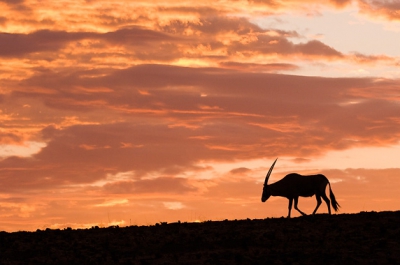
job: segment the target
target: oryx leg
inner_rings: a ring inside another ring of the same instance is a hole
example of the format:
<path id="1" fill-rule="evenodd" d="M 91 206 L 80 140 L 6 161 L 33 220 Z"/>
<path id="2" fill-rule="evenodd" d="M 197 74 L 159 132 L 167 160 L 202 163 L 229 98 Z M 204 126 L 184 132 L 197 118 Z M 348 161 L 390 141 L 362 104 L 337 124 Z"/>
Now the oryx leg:
<path id="1" fill-rule="evenodd" d="M 305 213 L 301 211 L 298 207 L 298 197 L 295 197 L 294 200 L 294 208 L 304 216 L 305 215 L 307 215 Z"/>
<path id="2" fill-rule="evenodd" d="M 293 198 L 289 198 L 288 213 L 287 219 L 288 218 L 290 218 L 292 206 L 293 200 Z"/>
<path id="3" fill-rule="evenodd" d="M 322 202 L 321 197 L 320 195 L 316 194 L 317 204 L 317 205 L 314 211 L 313 210 L 313 214 L 315 214 Z"/>
<path id="4" fill-rule="evenodd" d="M 326 203 L 328 208 L 328 213 L 331 214 L 330 201 L 326 195 L 327 194 L 323 194 L 322 197 Z"/>

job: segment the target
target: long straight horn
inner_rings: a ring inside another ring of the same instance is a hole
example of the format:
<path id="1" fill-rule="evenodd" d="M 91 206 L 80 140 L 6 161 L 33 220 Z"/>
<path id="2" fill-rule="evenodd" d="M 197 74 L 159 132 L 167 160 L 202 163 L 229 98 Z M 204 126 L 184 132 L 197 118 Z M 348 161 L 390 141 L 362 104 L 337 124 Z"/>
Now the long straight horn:
<path id="1" fill-rule="evenodd" d="M 278 158 L 277 158 L 272 165 L 267 174 L 265 180 L 264 185 L 267 185 L 268 180 L 270 176 L 276 162 Z"/>

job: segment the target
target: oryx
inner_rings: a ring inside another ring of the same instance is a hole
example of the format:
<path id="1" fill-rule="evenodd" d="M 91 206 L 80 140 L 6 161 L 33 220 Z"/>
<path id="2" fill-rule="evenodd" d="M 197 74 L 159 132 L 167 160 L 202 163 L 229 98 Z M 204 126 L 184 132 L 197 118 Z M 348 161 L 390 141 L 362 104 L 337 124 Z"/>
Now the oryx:
<path id="1" fill-rule="evenodd" d="M 331 188 L 329 180 L 323 174 L 309 175 L 302 175 L 295 173 L 291 173 L 287 175 L 282 179 L 272 184 L 268 185 L 268 180 L 275 164 L 278 158 L 277 158 L 272 165 L 267 174 L 265 179 L 261 201 L 264 202 L 271 196 L 279 196 L 287 198 L 289 200 L 288 213 L 288 218 L 290 218 L 292 205 L 294 199 L 294 208 L 303 215 L 307 215 L 297 208 L 299 196 L 306 197 L 310 197 L 316 194 L 317 205 L 313 212 L 315 214 L 321 203 L 321 196 L 327 204 L 329 214 L 331 214 L 330 203 L 331 202 L 333 208 L 336 212 L 340 206 L 336 200 Z M 330 197 L 331 201 L 327 198 L 325 191 L 327 185 L 329 185 Z"/>

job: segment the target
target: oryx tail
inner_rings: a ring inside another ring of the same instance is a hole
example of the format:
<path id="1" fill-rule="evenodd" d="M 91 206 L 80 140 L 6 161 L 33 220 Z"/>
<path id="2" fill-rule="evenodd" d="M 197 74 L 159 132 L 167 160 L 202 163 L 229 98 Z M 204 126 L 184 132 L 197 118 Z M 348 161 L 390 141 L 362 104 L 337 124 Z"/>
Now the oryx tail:
<path id="1" fill-rule="evenodd" d="M 332 191 L 330 183 L 328 182 L 330 194 L 331 203 L 334 210 L 337 212 L 340 206 L 336 200 L 334 193 Z"/>

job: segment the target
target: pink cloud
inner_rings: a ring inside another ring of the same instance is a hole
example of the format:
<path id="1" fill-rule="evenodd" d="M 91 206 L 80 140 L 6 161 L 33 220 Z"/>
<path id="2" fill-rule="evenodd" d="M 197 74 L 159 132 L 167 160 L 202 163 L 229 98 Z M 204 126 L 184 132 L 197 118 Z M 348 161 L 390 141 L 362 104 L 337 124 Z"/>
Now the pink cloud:
<path id="1" fill-rule="evenodd" d="M 221 67 L 235 69 L 245 71 L 252 71 L 261 72 L 259 71 L 277 72 L 281 70 L 296 70 L 300 68 L 297 65 L 285 63 L 279 63 L 261 64 L 249 63 L 229 62 L 224 62 L 220 63 Z"/>
<path id="2" fill-rule="evenodd" d="M 399 20 L 400 18 L 399 12 L 400 10 L 400 4 L 396 1 L 390 1 L 386 0 L 380 1 L 362 0 L 358 0 L 359 5 L 361 9 L 361 12 L 366 13 L 374 17 L 378 16 L 376 15 L 382 16 L 390 20 Z"/>
<path id="3" fill-rule="evenodd" d="M 7 57 L 16 56 L 20 56 L 29 53 L 45 51 L 54 51 L 60 49 L 66 42 L 79 40 L 85 38 L 85 34 L 81 33 L 75 33 L 59 32 L 46 30 L 42 30 L 29 34 L 7 33 L 0 33 L 0 40 L 2 44 L 0 51 L 0 56 Z"/>
<path id="4" fill-rule="evenodd" d="M 58 31 L 42 30 L 27 34 L 11 33 L 0 33 L 0 40 L 3 44 L 0 48 L 0 56 L 6 57 L 19 56 L 30 53 L 39 52 L 55 51 L 60 49 L 70 42 L 74 42 L 86 39 L 101 39 L 117 45 L 136 46 L 144 46 L 149 43 L 153 42 L 172 41 L 175 39 L 163 33 L 137 27 L 131 27 L 129 28 L 125 28 L 112 32 L 101 34 L 90 32 L 72 32 Z"/>
<path id="5" fill-rule="evenodd" d="M 285 155 L 299 157 L 323 154 L 331 150 L 339 150 L 359 146 L 375 146 L 395 144 L 399 138 L 400 125 L 398 121 L 399 106 L 390 100 L 378 99 L 363 92 L 384 90 L 388 87 L 392 89 L 398 85 L 396 80 L 379 81 L 369 78 L 335 78 L 305 77 L 276 74 L 250 73 L 214 68 L 194 68 L 159 65 L 143 65 L 121 70 L 116 70 L 103 77 L 88 77 L 78 71 L 65 76 L 54 73 L 41 74 L 24 81 L 18 91 L 13 93 L 12 99 L 42 101 L 52 115 L 58 111 L 66 111 L 91 118 L 92 124 L 80 124 L 63 128 L 48 126 L 42 130 L 41 138 L 48 145 L 32 158 L 10 157 L 0 161 L 3 181 L 8 190 L 31 189 L 49 189 L 66 185 L 95 183 L 110 174 L 129 171 L 135 172 L 135 179 L 153 172 L 173 172 L 178 175 L 195 166 L 199 161 L 228 161 L 265 158 Z M 55 92 L 44 95 L 35 92 L 35 87 L 44 87 Z M 104 122 L 104 109 L 109 117 L 118 117 L 120 122 L 112 121 Z M 66 89 L 79 85 L 88 88 L 74 91 Z M 91 93 L 86 92 L 100 86 L 107 88 Z M 143 96 L 139 90 L 145 90 L 149 93 Z M 102 102 L 102 105 L 91 105 L 95 101 Z M 114 184 L 113 189 L 118 190 L 119 184 Z M 4 104 L 12 98 L 4 98 Z M 157 181 L 148 183 L 156 186 Z M 204 106 L 214 106 L 205 110 Z"/>
<path id="6" fill-rule="evenodd" d="M 153 179 L 145 179 L 134 181 L 122 181 L 104 185 L 104 190 L 106 193 L 117 194 L 122 194 L 126 193 L 131 194 L 140 194 L 144 193 L 149 194 L 153 193 L 157 194 L 182 194 L 190 192 L 194 192 L 198 189 L 190 185 L 189 180 L 184 178 L 168 177 L 160 177 Z"/>
<path id="7" fill-rule="evenodd" d="M 0 2 L 2 2 L 10 5 L 14 5 L 19 4 L 24 2 L 24 0 L 0 0 Z"/>

